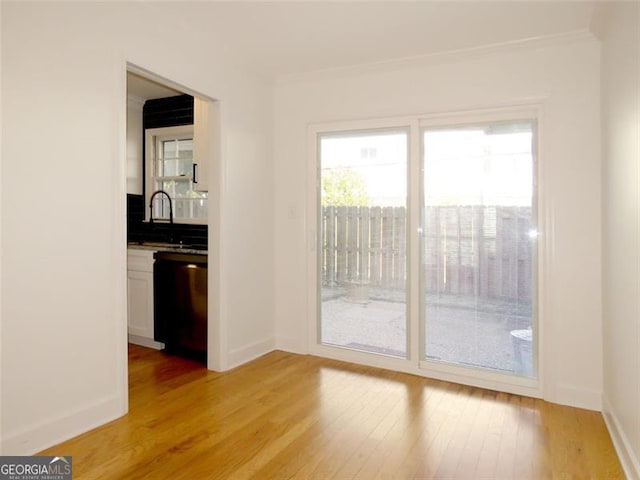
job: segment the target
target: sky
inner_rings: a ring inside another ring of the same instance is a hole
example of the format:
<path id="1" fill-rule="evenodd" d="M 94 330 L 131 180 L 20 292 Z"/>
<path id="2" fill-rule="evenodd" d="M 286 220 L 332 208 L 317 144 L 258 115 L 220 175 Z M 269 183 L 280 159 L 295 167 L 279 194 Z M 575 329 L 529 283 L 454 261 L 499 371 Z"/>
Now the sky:
<path id="1" fill-rule="evenodd" d="M 485 126 L 423 130 L 424 205 L 498 205 L 531 206 L 533 193 L 532 124 L 520 122 L 509 124 L 497 124 Z M 406 206 L 407 188 L 408 136 L 406 131 L 393 131 L 330 135 L 321 137 L 321 167 L 323 171 L 339 168 L 355 170 L 366 183 L 371 206 Z"/>

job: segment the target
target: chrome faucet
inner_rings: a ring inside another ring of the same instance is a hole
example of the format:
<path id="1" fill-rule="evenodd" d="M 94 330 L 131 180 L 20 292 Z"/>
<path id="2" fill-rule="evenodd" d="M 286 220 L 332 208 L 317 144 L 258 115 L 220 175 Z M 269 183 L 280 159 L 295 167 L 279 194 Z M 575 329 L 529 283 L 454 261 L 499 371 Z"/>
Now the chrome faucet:
<path id="1" fill-rule="evenodd" d="M 169 204 L 169 220 L 170 224 L 173 224 L 173 216 L 172 203 L 170 195 L 166 191 L 162 190 L 157 190 L 151 195 L 150 200 L 149 209 L 150 207 L 150 213 L 149 222 L 153 224 L 153 201 L 155 196 L 159 194 L 163 194 L 167 197 Z"/>

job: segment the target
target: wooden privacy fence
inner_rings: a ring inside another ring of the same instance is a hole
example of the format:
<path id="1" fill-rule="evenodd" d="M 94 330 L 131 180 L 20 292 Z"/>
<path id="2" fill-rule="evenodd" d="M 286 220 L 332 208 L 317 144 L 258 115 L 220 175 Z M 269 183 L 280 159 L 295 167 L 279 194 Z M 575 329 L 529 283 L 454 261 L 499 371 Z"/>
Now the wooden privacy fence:
<path id="1" fill-rule="evenodd" d="M 323 286 L 340 286 L 354 282 L 361 282 L 374 286 L 395 289 L 404 289 L 406 281 L 406 209 L 402 207 L 344 207 L 322 206 Z"/>
<path id="2" fill-rule="evenodd" d="M 423 271 L 424 287 L 427 293 L 444 293 L 529 301 L 531 297 L 532 284 L 531 211 L 530 207 L 480 206 L 436 206 L 425 208 Z M 383 289 L 401 290 L 406 288 L 407 265 L 406 254 L 406 209 L 402 207 L 344 207 L 322 206 L 322 282 L 324 287 L 342 287 L 356 282 Z"/>

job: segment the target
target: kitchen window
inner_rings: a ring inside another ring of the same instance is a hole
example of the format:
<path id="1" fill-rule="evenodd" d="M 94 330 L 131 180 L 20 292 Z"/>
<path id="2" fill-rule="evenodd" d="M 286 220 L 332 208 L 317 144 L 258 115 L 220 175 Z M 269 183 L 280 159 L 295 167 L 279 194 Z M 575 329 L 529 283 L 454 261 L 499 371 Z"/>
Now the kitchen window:
<path id="1" fill-rule="evenodd" d="M 194 129 L 192 124 L 183 126 L 151 129 L 146 129 L 146 205 L 148 206 L 154 192 L 161 190 L 167 193 L 170 198 L 173 215 L 173 221 L 179 223 L 194 223 L 205 224 L 207 220 L 207 207 L 208 201 L 206 192 L 197 191 L 197 166 L 194 161 L 193 146 Z M 153 220 L 169 221 L 170 213 L 169 199 L 164 195 L 156 195 L 153 200 Z M 150 221 L 150 211 L 147 209 L 146 219 Z"/>

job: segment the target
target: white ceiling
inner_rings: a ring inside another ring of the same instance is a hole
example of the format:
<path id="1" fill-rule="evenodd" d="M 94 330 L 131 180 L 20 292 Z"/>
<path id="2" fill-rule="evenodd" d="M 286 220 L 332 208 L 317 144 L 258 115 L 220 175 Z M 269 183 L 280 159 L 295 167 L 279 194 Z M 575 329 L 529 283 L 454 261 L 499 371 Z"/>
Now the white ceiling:
<path id="1" fill-rule="evenodd" d="M 127 94 L 137 98 L 141 100 L 145 100 L 169 97 L 179 95 L 183 93 L 166 86 L 147 79 L 133 73 L 127 71 Z"/>
<path id="2" fill-rule="evenodd" d="M 240 68 L 274 79 L 282 76 L 461 50 L 553 36 L 573 32 L 589 30 L 596 1 L 483 1 L 405 1 L 399 0 L 377 1 L 219 1 L 205 0 L 192 2 L 149 2 L 144 5 L 153 9 L 169 23 L 180 23 L 192 33 L 196 43 L 206 57 L 208 51 L 220 55 Z M 128 93 L 145 100 L 176 95 L 182 93 L 129 73 L 128 80 Z"/>
<path id="3" fill-rule="evenodd" d="M 569 1 L 394 1 L 340 1 L 224 2 L 212 1 L 190 2 L 153 2 L 153 8 L 182 23 L 193 32 L 205 52 L 209 49 L 223 55 L 242 68 L 271 77 L 418 56 L 549 36 L 589 29 L 595 2 Z"/>

